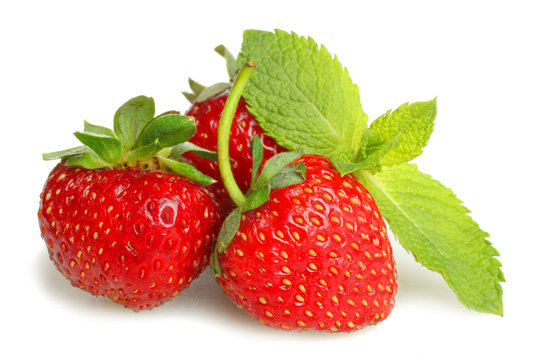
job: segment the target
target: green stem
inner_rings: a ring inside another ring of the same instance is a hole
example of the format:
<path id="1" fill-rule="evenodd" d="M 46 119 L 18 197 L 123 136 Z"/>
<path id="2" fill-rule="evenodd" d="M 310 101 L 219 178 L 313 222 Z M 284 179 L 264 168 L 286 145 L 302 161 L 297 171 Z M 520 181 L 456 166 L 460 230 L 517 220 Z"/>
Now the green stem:
<path id="1" fill-rule="evenodd" d="M 230 132 L 234 115 L 239 101 L 251 74 L 255 69 L 255 63 L 249 62 L 244 65 L 238 75 L 232 87 L 223 110 L 219 124 L 218 131 L 218 140 L 217 144 L 218 164 L 224 186 L 231 198 L 237 206 L 242 206 L 246 199 L 244 195 L 238 186 L 234 178 L 231 167 L 229 156 L 229 146 Z"/>

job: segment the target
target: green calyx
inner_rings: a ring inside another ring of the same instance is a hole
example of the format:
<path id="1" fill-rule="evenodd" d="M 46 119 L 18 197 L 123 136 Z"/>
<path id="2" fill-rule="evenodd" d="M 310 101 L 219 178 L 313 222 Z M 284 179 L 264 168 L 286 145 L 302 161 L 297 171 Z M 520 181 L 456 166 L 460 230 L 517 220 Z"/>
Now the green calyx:
<path id="1" fill-rule="evenodd" d="M 167 170 L 190 179 L 203 185 L 213 184 L 215 180 L 203 174 L 185 161 L 181 155 L 187 151 L 192 151 L 197 154 L 209 158 L 215 158 L 215 153 L 201 148 L 186 141 L 196 133 L 194 119 L 183 115 L 175 111 L 171 111 L 155 116 L 155 103 L 151 97 L 139 96 L 128 101 L 118 109 L 114 117 L 114 130 L 101 126 L 91 124 L 85 121 L 83 131 L 78 131 L 73 134 L 84 145 L 66 150 L 42 154 L 44 160 L 66 159 L 67 165 L 82 167 L 88 169 L 110 168 L 143 167 L 153 169 Z"/>
<path id="2" fill-rule="evenodd" d="M 219 45 L 214 50 L 225 59 L 227 71 L 229 76 L 229 82 L 220 82 L 207 87 L 197 82 L 190 78 L 189 81 L 189 86 L 192 92 L 182 92 L 188 101 L 194 104 L 202 102 L 230 89 L 235 78 L 239 71 L 236 58 L 224 45 Z"/>
<path id="3" fill-rule="evenodd" d="M 218 254 L 225 251 L 233 239 L 240 225 L 242 213 L 258 208 L 268 201 L 271 190 L 285 187 L 301 183 L 306 179 L 306 169 L 304 163 L 290 164 L 304 155 L 302 149 L 292 152 L 278 153 L 268 160 L 261 170 L 263 156 L 263 147 L 260 139 L 257 135 L 250 141 L 250 148 L 253 160 L 251 187 L 244 196 L 235 181 L 230 164 L 229 153 L 229 138 L 233 117 L 240 98 L 247 82 L 255 67 L 255 63 L 246 63 L 239 73 L 237 79 L 233 85 L 222 113 L 218 130 L 218 163 L 224 186 L 237 206 L 226 218 L 219 233 L 210 262 L 213 273 L 217 277 L 221 276 L 221 270 L 217 258 Z"/>

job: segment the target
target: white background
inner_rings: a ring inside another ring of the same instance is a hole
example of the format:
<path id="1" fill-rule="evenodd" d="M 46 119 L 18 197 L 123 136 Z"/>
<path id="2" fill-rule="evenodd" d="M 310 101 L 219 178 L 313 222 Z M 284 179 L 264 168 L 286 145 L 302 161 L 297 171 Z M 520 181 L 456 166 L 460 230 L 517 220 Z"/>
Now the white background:
<path id="1" fill-rule="evenodd" d="M 538 183 L 540 75 L 539 37 L 540 27 L 535 2 L 515 1 L 425 1 L 268 1 L 264 2 L 212 1 L 84 1 L 4 1 L 0 7 L 0 144 L 2 148 L 0 266 L 1 316 L 0 359 L 43 357 L 61 359 L 119 358 L 140 359 L 181 358 L 196 356 L 227 358 L 302 358 L 405 359 L 540 358 L 538 347 L 538 311 L 539 201 Z M 394 241 L 394 248 L 400 281 L 394 311 L 382 324 L 349 334 L 277 331 L 263 326 L 239 310 L 225 297 L 208 272 L 172 302 L 151 311 L 135 313 L 102 298 L 95 298 L 73 287 L 54 269 L 41 239 L 36 216 L 41 188 L 54 164 L 41 161 L 41 153 L 75 146 L 76 140 L 71 133 L 82 128 L 83 120 L 111 127 L 114 111 L 126 100 L 140 94 L 155 97 L 158 112 L 174 109 L 185 111 L 189 104 L 181 95 L 190 76 L 205 84 L 227 80 L 224 64 L 212 48 L 223 43 L 235 54 L 240 48 L 244 28 L 270 30 L 277 28 L 310 36 L 336 54 L 360 89 L 363 107 L 371 119 L 403 103 L 438 98 L 438 113 L 434 132 L 424 154 L 416 161 L 421 169 L 455 190 L 499 251 L 507 282 L 503 284 L 505 312 L 503 317 L 473 312 L 463 307 L 439 275 L 424 269 Z"/>

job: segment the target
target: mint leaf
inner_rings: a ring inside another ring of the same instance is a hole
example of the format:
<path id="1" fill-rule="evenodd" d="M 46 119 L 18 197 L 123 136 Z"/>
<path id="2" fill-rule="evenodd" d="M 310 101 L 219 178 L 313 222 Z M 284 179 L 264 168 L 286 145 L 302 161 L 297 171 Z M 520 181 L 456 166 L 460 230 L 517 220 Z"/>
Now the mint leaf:
<path id="1" fill-rule="evenodd" d="M 248 83 L 244 97 L 248 104 L 250 112 L 254 114 L 263 129 L 281 145 L 291 150 L 304 146 L 307 153 L 315 153 L 345 160 L 352 160 L 358 152 L 368 117 L 362 110 L 358 87 L 352 83 L 347 70 L 322 46 L 317 45 L 313 39 L 301 37 L 278 30 L 274 33 L 254 30 L 244 31 L 244 39 L 238 61 L 239 65 L 251 60 L 256 61 L 256 69 Z"/>
<path id="2" fill-rule="evenodd" d="M 155 104 L 153 99 L 145 96 L 139 96 L 129 100 L 118 109 L 114 117 L 114 132 L 126 150 L 130 150 L 134 148 L 136 140 L 147 124 L 153 120 L 155 112 Z"/>
<path id="3" fill-rule="evenodd" d="M 469 212 L 451 190 L 429 176 L 420 172 L 414 164 L 402 164 L 382 171 L 375 175 L 360 170 L 356 174 L 372 195 L 386 220 L 404 248 L 412 253 L 417 261 L 429 269 L 440 273 L 462 302 L 468 307 L 478 311 L 503 315 L 502 297 L 502 289 L 499 283 L 504 280 L 500 262 L 495 258 L 499 254 L 486 239 L 489 235 L 480 229 L 468 214 Z"/>
<path id="4" fill-rule="evenodd" d="M 395 147 L 381 158 L 381 164 L 387 166 L 391 166 L 406 162 L 416 157 L 422 153 L 422 149 L 426 145 L 433 130 L 435 115 L 436 117 L 436 99 L 424 102 L 408 103 L 403 104 L 394 111 L 389 111 L 375 120 L 370 126 L 371 130 L 376 131 L 379 137 L 378 141 L 396 141 L 399 143 Z M 371 138 L 371 143 L 364 146 L 373 146 L 375 138 Z"/>

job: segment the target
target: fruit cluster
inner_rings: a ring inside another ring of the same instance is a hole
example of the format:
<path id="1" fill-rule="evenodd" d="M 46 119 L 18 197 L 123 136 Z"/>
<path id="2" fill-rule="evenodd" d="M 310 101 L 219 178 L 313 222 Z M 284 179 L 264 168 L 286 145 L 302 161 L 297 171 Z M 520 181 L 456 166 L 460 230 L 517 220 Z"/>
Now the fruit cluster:
<path id="1" fill-rule="evenodd" d="M 398 186 L 413 170 L 405 162 L 418 155 L 429 137 L 435 112 L 433 102 L 407 104 L 382 116 L 367 129 L 359 103 L 351 111 L 342 105 L 356 101 L 355 89 L 339 64 L 309 39 L 299 38 L 294 34 L 248 31 L 238 60 L 222 46 L 215 49 L 226 59 L 231 82 L 205 87 L 190 79 L 191 93 L 184 93 L 193 104 L 184 116 L 174 110 L 155 116 L 154 99 L 142 96 L 129 100 L 115 113 L 113 130 L 85 122 L 84 131 L 74 134 L 84 145 L 44 155 L 45 160 L 62 159 L 45 182 L 37 217 L 50 257 L 60 272 L 75 286 L 135 310 L 150 309 L 174 298 L 209 265 L 219 285 L 232 301 L 262 323 L 275 328 L 294 330 L 350 331 L 385 320 L 393 308 L 397 288 L 396 269 L 384 217 L 405 248 L 412 251 L 425 266 L 442 274 L 464 304 L 479 311 L 502 313 L 500 281 L 504 281 L 494 250 L 450 192 L 443 204 L 449 220 L 469 226 L 474 235 L 459 233 L 456 237 L 478 242 L 478 250 L 469 257 L 472 266 L 490 266 L 474 279 L 455 279 L 447 273 L 460 275 L 460 269 L 449 260 L 442 264 L 431 239 L 446 239 L 430 222 L 392 208 L 400 205 L 398 195 L 389 203 L 385 196 L 408 192 L 420 199 L 424 194 L 405 184 L 405 190 L 384 187 L 386 181 L 395 181 Z M 251 43 L 254 36 L 266 39 L 255 44 L 288 41 L 329 69 L 326 75 L 302 78 L 304 63 L 288 63 L 286 69 L 297 66 L 296 91 L 307 85 L 338 89 L 330 100 L 334 107 L 319 106 L 318 114 L 327 122 L 320 125 L 310 112 L 324 94 L 304 92 L 280 103 L 291 76 L 282 77 L 285 66 L 277 68 Z M 485 291 L 477 297 L 460 291 L 460 280 Z M 332 121 L 335 109 L 356 120 L 352 123 Z M 448 240 L 448 259 L 462 249 Z M 417 202 L 416 207 L 428 214 L 430 209 Z M 402 218 L 412 219 L 416 227 L 410 228 Z M 424 184 L 438 191 L 430 178 Z M 423 131 L 422 140 L 414 138 Z"/>

